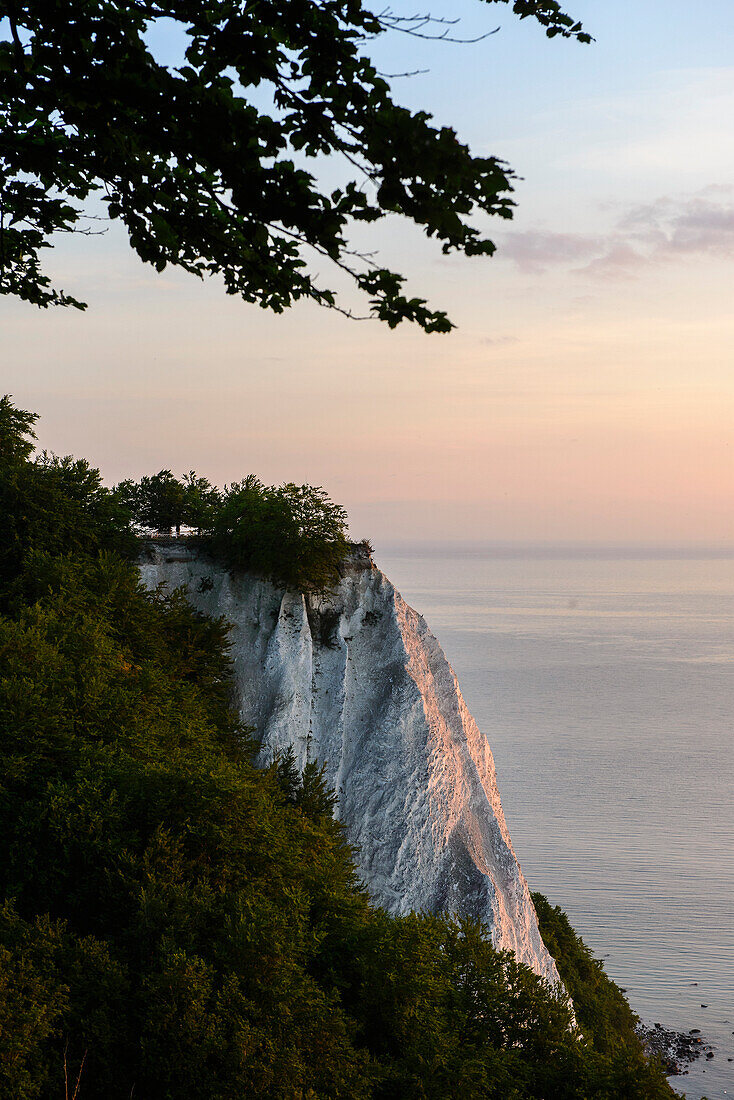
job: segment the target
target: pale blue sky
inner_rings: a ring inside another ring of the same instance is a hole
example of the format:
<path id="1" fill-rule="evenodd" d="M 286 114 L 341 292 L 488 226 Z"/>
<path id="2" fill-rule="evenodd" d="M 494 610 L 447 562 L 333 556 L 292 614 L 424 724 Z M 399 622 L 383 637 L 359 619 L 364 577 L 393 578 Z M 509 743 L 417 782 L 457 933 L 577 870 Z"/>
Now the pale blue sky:
<path id="1" fill-rule="evenodd" d="M 0 299 L 2 386 L 23 406 L 39 410 L 43 445 L 90 456 L 110 480 L 158 470 L 195 468 L 222 483 L 254 471 L 267 480 L 308 480 L 322 485 L 351 511 L 354 533 L 382 541 L 418 537 L 553 542 L 589 541 L 734 544 L 734 410 L 732 293 L 734 264 L 734 8 L 728 0 L 581 1 L 569 7 L 598 39 L 590 47 L 546 37 L 530 20 L 518 24 L 506 7 L 463 0 L 441 7 L 463 16 L 467 36 L 500 24 L 500 33 L 475 46 L 419 43 L 399 35 L 379 47 L 383 69 L 430 68 L 429 74 L 397 82 L 397 97 L 455 126 L 476 151 L 506 156 L 521 175 L 515 223 L 493 226 L 501 251 L 494 260 L 445 259 L 414 230 L 391 221 L 376 234 L 385 259 L 410 276 L 410 288 L 450 311 L 460 330 L 448 338 L 358 324 L 305 305 L 279 318 L 225 297 L 219 288 L 170 271 L 160 276 L 139 264 L 116 227 L 103 238 L 62 239 L 49 264 L 66 289 L 90 301 L 87 314 L 42 311 Z"/>

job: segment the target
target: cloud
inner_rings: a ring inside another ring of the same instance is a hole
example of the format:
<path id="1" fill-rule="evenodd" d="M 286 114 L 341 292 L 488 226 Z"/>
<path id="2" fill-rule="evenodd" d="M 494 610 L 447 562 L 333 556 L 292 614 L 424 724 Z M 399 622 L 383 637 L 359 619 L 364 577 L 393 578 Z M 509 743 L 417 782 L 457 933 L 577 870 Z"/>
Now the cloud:
<path id="1" fill-rule="evenodd" d="M 543 270 L 549 266 L 586 259 L 601 247 L 602 238 L 566 233 L 530 230 L 509 236 L 498 254 L 513 261 L 523 270 L 531 271 Z"/>
<path id="2" fill-rule="evenodd" d="M 524 272 L 537 273 L 561 266 L 582 273 L 605 277 L 628 277 L 646 265 L 697 257 L 734 259 L 734 204 L 731 187 L 722 185 L 713 185 L 692 195 L 675 198 L 663 197 L 651 203 L 630 206 L 619 213 L 613 225 L 605 232 L 597 234 L 578 234 L 533 230 L 507 235 L 498 255 L 515 263 Z"/>
<path id="3" fill-rule="evenodd" d="M 606 244 L 604 249 L 581 268 L 577 270 L 593 276 L 605 277 L 630 278 L 643 265 L 648 262 L 648 258 L 629 243 L 622 242 Z"/>
<path id="4" fill-rule="evenodd" d="M 496 337 L 486 337 L 481 339 L 480 343 L 485 346 L 506 346 L 516 344 L 520 342 L 519 337 L 511 335 L 504 335 Z"/>

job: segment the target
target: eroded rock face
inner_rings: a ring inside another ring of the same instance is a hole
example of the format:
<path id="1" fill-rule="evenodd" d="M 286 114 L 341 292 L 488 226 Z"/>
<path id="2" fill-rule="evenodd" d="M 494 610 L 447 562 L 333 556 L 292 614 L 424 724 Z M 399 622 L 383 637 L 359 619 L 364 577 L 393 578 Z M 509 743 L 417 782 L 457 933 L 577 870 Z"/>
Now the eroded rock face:
<path id="1" fill-rule="evenodd" d="M 325 764 L 328 781 L 339 795 L 338 812 L 358 853 L 358 867 L 372 898 L 394 913 L 447 910 L 477 916 L 489 926 L 495 947 L 510 949 L 537 973 L 558 982 L 557 970 L 540 937 L 529 890 L 514 853 L 502 811 L 491 750 L 466 707 L 453 671 L 427 625 L 364 554 L 356 553 L 337 589 L 327 598 L 314 601 L 248 575 L 233 575 L 180 544 L 154 546 L 140 568 L 145 585 L 186 586 L 192 603 L 206 614 L 224 617 L 231 625 L 238 704 L 244 721 L 256 727 L 262 764 L 290 746 L 300 767 L 311 759 Z"/>

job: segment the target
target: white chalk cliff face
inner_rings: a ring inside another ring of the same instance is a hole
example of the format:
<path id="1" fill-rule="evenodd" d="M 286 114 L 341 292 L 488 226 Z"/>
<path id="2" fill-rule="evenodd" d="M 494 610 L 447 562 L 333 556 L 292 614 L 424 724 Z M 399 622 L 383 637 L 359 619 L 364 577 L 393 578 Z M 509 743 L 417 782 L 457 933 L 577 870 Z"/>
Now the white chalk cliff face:
<path id="1" fill-rule="evenodd" d="M 337 589 L 326 599 L 312 600 L 247 575 L 233 575 L 180 544 L 158 545 L 139 569 L 146 586 L 187 587 L 192 604 L 209 615 L 224 617 L 230 624 L 238 703 L 243 720 L 256 728 L 263 765 L 290 746 L 301 769 L 309 759 L 325 764 L 327 780 L 338 795 L 338 813 L 357 852 L 357 866 L 372 897 L 393 913 L 445 910 L 479 917 L 489 926 L 494 946 L 511 950 L 537 973 L 558 982 L 556 966 L 542 941 L 528 887 L 513 850 L 499 798 L 491 749 L 465 706 L 454 672 L 429 628 L 365 554 L 356 553 Z"/>

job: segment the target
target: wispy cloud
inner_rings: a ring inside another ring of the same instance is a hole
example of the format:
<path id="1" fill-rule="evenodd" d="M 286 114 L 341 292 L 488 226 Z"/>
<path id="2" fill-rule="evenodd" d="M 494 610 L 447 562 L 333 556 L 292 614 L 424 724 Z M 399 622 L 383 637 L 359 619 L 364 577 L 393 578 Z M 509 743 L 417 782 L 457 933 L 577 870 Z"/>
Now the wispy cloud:
<path id="1" fill-rule="evenodd" d="M 513 335 L 502 335 L 495 337 L 486 337 L 481 339 L 480 343 L 485 346 L 490 346 L 495 347 L 513 345 L 520 342 L 520 338 Z"/>
<path id="2" fill-rule="evenodd" d="M 582 273 L 603 277 L 628 277 L 646 265 L 704 256 L 734 260 L 734 204 L 731 187 L 714 185 L 692 195 L 677 197 L 663 197 L 651 203 L 631 206 L 620 212 L 609 230 L 596 234 L 581 234 L 536 230 L 508 234 L 498 254 L 512 261 L 524 272 L 536 273 L 560 266 Z"/>

